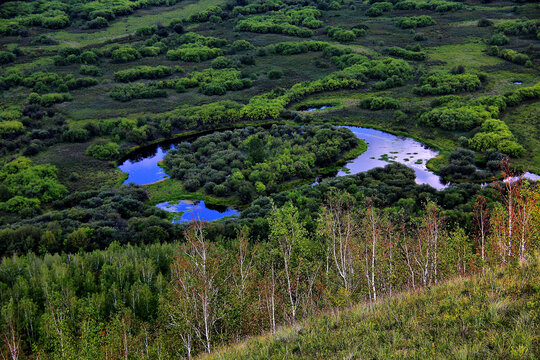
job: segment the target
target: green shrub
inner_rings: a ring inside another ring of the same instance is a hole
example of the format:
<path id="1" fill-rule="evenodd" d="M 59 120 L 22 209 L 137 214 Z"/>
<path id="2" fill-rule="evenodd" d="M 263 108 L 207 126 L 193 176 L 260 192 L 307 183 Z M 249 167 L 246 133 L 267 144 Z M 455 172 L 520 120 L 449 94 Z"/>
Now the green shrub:
<path id="1" fill-rule="evenodd" d="M 167 97 L 167 91 L 160 89 L 154 85 L 147 85 L 140 83 L 131 84 L 118 86 L 113 87 L 110 93 L 111 98 L 115 99 L 115 100 L 124 102 L 129 101 L 133 99 L 145 99 L 154 98 Z"/>
<path id="2" fill-rule="evenodd" d="M 141 56 L 137 49 L 130 47 L 124 47 L 112 51 L 112 60 L 117 63 L 123 63 L 133 61 L 141 58 Z"/>
<path id="3" fill-rule="evenodd" d="M 80 70 L 79 68 L 79 73 L 83 75 L 97 76 L 101 76 L 102 74 L 101 70 L 99 67 L 91 65 L 81 65 Z"/>
<path id="4" fill-rule="evenodd" d="M 68 93 L 48 93 L 50 94 L 45 94 L 40 97 L 40 104 L 45 107 L 49 107 L 53 105 L 53 104 L 60 103 L 73 100 L 73 97 Z"/>
<path id="5" fill-rule="evenodd" d="M 413 51 L 395 46 L 387 50 L 390 55 L 411 60 L 421 61 L 426 59 L 428 55 L 424 52 L 420 51 Z"/>
<path id="6" fill-rule="evenodd" d="M 494 34 L 489 40 L 489 44 L 491 45 L 495 45 L 499 46 L 508 44 L 509 43 L 509 39 L 503 34 L 499 34 Z"/>
<path id="7" fill-rule="evenodd" d="M 157 79 L 166 77 L 171 75 L 173 72 L 172 68 L 165 66 L 160 66 L 155 67 L 147 66 L 138 66 L 134 68 L 119 71 L 114 73 L 114 77 L 115 81 L 122 82 L 129 82 L 141 79 Z"/>
<path id="8" fill-rule="evenodd" d="M 118 144 L 111 142 L 103 144 L 94 144 L 89 146 L 86 151 L 86 155 L 88 155 L 100 160 L 113 160 L 117 158 L 120 154 L 120 148 Z"/>
<path id="9" fill-rule="evenodd" d="M 393 8 L 393 4 L 390 2 L 378 2 L 373 4 L 372 4 L 370 8 L 366 11 L 366 15 L 372 17 L 376 17 L 381 15 L 385 12 L 391 11 Z"/>
<path id="10" fill-rule="evenodd" d="M 388 97 L 382 97 L 374 96 L 363 100 L 359 103 L 359 107 L 366 109 L 372 110 L 393 109 L 399 109 L 400 105 L 398 101 L 392 98 Z"/>
<path id="11" fill-rule="evenodd" d="M 269 79 L 278 79 L 282 78 L 284 74 L 282 70 L 280 69 L 276 68 L 274 69 L 270 69 L 272 70 L 268 71 L 267 75 Z"/>
<path id="12" fill-rule="evenodd" d="M 30 209 L 38 209 L 41 203 L 39 199 L 33 198 L 28 198 L 21 196 L 14 196 L 4 203 L 0 203 L 0 206 L 4 211 L 16 213 L 21 213 Z"/>
<path id="13" fill-rule="evenodd" d="M 499 109 L 496 107 L 491 107 L 483 105 L 473 106 L 460 106 L 453 102 L 449 107 L 441 107 L 433 109 L 432 110 L 421 115 L 420 120 L 423 124 L 430 126 L 437 126 L 447 130 L 469 130 L 481 124 L 485 121 L 493 117 L 498 116 Z"/>
<path id="14" fill-rule="evenodd" d="M 473 138 L 469 139 L 469 147 L 478 151 L 486 151 L 494 149 L 507 154 L 511 156 L 518 157 L 524 154 L 525 151 L 523 147 L 515 142 L 514 138 L 507 125 L 502 120 L 490 119 L 482 123 L 481 132 L 476 133 Z"/>
<path id="15" fill-rule="evenodd" d="M 157 30 L 158 29 L 156 25 L 150 25 L 148 26 L 142 27 L 137 29 L 134 33 L 138 36 L 149 36 L 154 34 Z"/>
<path id="16" fill-rule="evenodd" d="M 426 15 L 420 15 L 422 16 L 404 17 L 398 18 L 396 22 L 396 26 L 405 29 L 431 26 L 436 24 L 435 20 L 431 17 Z"/>
<path id="17" fill-rule="evenodd" d="M 256 48 L 248 41 L 246 40 L 235 40 L 232 45 L 232 49 L 237 52 L 249 50 Z"/>
<path id="18" fill-rule="evenodd" d="M 0 64 L 7 64 L 12 62 L 15 61 L 16 57 L 12 52 L 0 51 Z"/>
<path id="19" fill-rule="evenodd" d="M 414 88 L 413 90 L 416 94 L 423 95 L 439 95 L 456 93 L 461 92 L 468 92 L 477 90 L 481 87 L 481 82 L 477 75 L 469 74 L 461 74 L 455 75 L 442 71 L 434 72 L 424 76 L 420 80 L 420 85 Z"/>
<path id="20" fill-rule="evenodd" d="M 0 137 L 4 137 L 3 138 L 18 134 L 24 133 L 25 129 L 24 125 L 19 121 L 15 120 L 9 120 L 7 121 L 0 121 Z"/>
<path id="21" fill-rule="evenodd" d="M 231 67 L 232 63 L 232 61 L 226 57 L 220 56 L 213 60 L 211 64 L 211 67 L 215 69 L 222 69 Z"/>
<path id="22" fill-rule="evenodd" d="M 170 60 L 181 60 L 187 62 L 200 62 L 215 58 L 223 54 L 222 50 L 218 48 L 212 48 L 205 46 L 199 46 L 194 44 L 189 46 L 188 46 L 174 50 L 169 50 L 167 53 L 167 58 Z"/>

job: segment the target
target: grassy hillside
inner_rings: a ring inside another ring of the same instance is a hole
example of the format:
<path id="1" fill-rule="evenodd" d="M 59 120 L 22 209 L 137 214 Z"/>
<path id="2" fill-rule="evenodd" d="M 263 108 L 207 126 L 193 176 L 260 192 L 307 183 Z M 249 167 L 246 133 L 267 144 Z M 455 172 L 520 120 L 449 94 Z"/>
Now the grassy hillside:
<path id="1" fill-rule="evenodd" d="M 363 304 L 351 310 L 321 316 L 296 326 L 282 329 L 274 335 L 257 338 L 206 357 L 205 359 L 384 359 L 537 359 L 540 354 L 540 271 L 540 263 L 537 257 L 524 266 L 515 266 L 502 270 L 490 271 L 484 276 L 458 279 L 416 292 L 403 293 L 373 304 Z"/>

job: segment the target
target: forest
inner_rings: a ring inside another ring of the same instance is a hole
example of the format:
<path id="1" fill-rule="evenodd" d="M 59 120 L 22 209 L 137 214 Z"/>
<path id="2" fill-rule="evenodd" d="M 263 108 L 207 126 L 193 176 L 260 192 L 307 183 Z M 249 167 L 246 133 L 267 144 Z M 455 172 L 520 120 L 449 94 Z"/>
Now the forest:
<path id="1" fill-rule="evenodd" d="M 53 0 L 0 1 L 0 353 L 3 359 L 115 359 L 244 358 L 422 358 L 537 359 L 540 355 L 539 317 L 540 291 L 540 4 L 533 0 Z"/>

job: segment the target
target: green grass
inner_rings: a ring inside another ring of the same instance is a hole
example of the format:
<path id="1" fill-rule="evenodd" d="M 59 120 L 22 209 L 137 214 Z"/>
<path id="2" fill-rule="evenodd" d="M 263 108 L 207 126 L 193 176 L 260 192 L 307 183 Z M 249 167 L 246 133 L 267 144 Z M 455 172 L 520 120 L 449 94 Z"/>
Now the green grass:
<path id="1" fill-rule="evenodd" d="M 72 47 L 79 47 L 102 43 L 123 37 L 135 32 L 138 28 L 150 25 L 155 25 L 158 21 L 167 26 L 172 19 L 184 19 L 211 6 L 219 5 L 224 1 L 220 0 L 201 0 L 197 1 L 191 1 L 187 4 L 183 2 L 171 7 L 165 8 L 154 8 L 138 11 L 133 15 L 119 19 L 103 30 L 90 32 L 76 32 L 60 31 L 50 34 L 52 38 Z"/>
<path id="2" fill-rule="evenodd" d="M 460 278 L 416 292 L 405 292 L 372 304 L 361 304 L 349 310 L 317 317 L 291 327 L 281 328 L 276 334 L 259 337 L 201 358 L 210 359 L 387 359 L 537 359 L 540 354 L 540 335 L 538 331 L 540 324 L 540 263 L 537 257 L 522 266 L 517 265 L 486 272 L 484 276 L 480 275 L 470 278 Z"/>

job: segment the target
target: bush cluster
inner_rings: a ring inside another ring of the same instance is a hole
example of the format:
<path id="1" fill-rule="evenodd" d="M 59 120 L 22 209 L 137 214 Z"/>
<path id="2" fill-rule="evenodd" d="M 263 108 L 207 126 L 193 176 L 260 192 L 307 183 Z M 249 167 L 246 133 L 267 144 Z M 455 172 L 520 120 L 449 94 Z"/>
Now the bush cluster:
<path id="1" fill-rule="evenodd" d="M 119 71 L 114 73 L 114 77 L 115 81 L 122 82 L 129 82 L 141 79 L 157 79 L 166 77 L 172 75 L 173 71 L 171 67 L 163 66 L 160 65 L 155 67 L 149 66 L 139 66 L 129 69 Z"/>
<path id="2" fill-rule="evenodd" d="M 365 109 L 371 110 L 394 109 L 399 109 L 400 105 L 396 99 L 389 97 L 385 97 L 373 96 L 363 100 L 359 103 L 359 107 Z"/>
<path id="3" fill-rule="evenodd" d="M 112 89 L 109 96 L 115 100 L 125 102 L 129 101 L 133 99 L 145 99 L 154 98 L 167 97 L 167 93 L 165 90 L 161 89 L 154 85 L 148 85 L 140 83 L 134 83 L 136 84 L 131 84 L 115 86 Z"/>
<path id="4" fill-rule="evenodd" d="M 411 60 L 421 61 L 427 59 L 427 54 L 421 50 L 419 45 L 415 46 L 416 47 L 409 46 L 405 49 L 395 46 L 388 49 L 388 53 L 393 56 Z"/>
<path id="5" fill-rule="evenodd" d="M 426 15 L 420 15 L 422 16 L 403 17 L 396 19 L 396 26 L 405 29 L 431 26 L 436 24 L 435 20 L 431 17 Z"/>
<path id="6" fill-rule="evenodd" d="M 441 95 L 462 92 L 471 92 L 479 89 L 481 85 L 481 82 L 478 76 L 473 74 L 453 74 L 442 71 L 436 71 L 438 72 L 433 72 L 422 77 L 418 86 L 413 89 L 416 94 L 421 95 Z"/>

